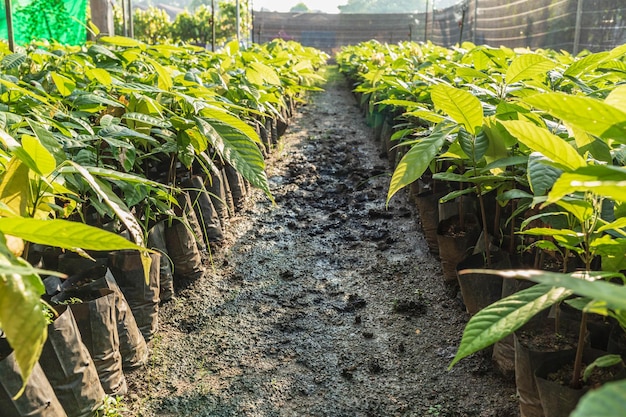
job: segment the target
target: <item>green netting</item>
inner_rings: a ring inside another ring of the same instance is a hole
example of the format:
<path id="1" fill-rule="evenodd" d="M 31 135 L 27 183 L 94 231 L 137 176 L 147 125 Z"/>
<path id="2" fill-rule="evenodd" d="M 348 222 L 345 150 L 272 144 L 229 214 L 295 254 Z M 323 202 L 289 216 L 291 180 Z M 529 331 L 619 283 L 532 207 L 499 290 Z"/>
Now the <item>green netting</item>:
<path id="1" fill-rule="evenodd" d="M 87 14 L 87 0 L 12 0 L 12 18 L 14 30 L 14 39 L 16 44 L 25 44 L 35 39 L 43 39 L 54 40 L 64 44 L 77 45 L 85 43 L 86 39 L 86 31 L 85 27 Z M 1 1 L 0 8 L 0 38 L 8 39 L 5 4 Z"/>

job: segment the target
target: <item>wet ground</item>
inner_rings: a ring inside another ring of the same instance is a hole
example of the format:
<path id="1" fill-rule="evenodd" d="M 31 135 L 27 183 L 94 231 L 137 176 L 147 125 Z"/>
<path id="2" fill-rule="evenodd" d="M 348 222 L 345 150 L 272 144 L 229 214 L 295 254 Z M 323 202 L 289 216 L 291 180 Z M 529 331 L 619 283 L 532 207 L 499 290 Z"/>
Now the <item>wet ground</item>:
<path id="1" fill-rule="evenodd" d="M 269 163 L 268 174 L 277 205 L 273 206 L 261 193 L 255 193 L 242 212 L 230 221 L 228 242 L 213 254 L 212 266 L 204 277 L 178 290 L 176 299 L 160 309 L 160 331 L 152 343 L 149 366 L 127 375 L 132 390 L 126 401 L 131 416 L 307 416 L 352 417 L 370 416 L 519 417 L 513 380 L 502 377 L 494 368 L 488 354 L 474 355 L 448 370 L 468 317 L 458 297 L 450 297 L 444 288 L 439 261 L 429 254 L 419 226 L 419 219 L 404 193 L 399 193 L 386 208 L 385 198 L 391 171 L 344 80 L 333 74 L 324 92 L 311 97 L 309 104 L 301 106 Z"/>

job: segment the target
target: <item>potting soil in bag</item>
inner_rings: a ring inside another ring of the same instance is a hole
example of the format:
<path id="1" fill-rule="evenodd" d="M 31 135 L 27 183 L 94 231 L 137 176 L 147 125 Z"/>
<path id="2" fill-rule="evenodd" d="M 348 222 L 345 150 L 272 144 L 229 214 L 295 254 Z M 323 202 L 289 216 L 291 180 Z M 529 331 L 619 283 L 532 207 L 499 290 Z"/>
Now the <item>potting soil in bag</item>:
<path id="1" fill-rule="evenodd" d="M 229 216 L 229 209 L 226 194 L 227 191 L 222 176 L 221 171 L 217 170 L 216 172 L 211 172 L 210 179 L 204 180 L 204 186 L 208 193 L 214 208 L 220 220 L 223 232 L 225 230 L 226 222 Z"/>
<path id="2" fill-rule="evenodd" d="M 82 339 L 94 362 L 103 390 L 110 395 L 124 395 L 127 391 L 127 384 L 122 369 L 122 359 L 119 350 L 119 338 L 117 329 L 116 310 L 115 306 L 116 300 L 115 293 L 108 289 L 88 290 L 77 292 L 83 302 L 69 304 L 81 334 Z M 60 293 L 64 298 L 68 293 Z"/>
<path id="3" fill-rule="evenodd" d="M 165 221 L 161 221 L 153 226 L 148 233 L 148 245 L 151 249 L 156 250 L 161 253 L 159 265 L 160 265 L 159 284 L 159 293 L 160 303 L 168 301 L 172 299 L 174 294 L 172 269 L 165 238 Z"/>
<path id="4" fill-rule="evenodd" d="M 115 294 L 115 300 L 116 318 L 119 341 L 119 350 L 122 357 L 122 361 L 124 369 L 129 369 L 139 367 L 146 363 L 148 356 L 148 349 L 144 337 L 139 329 L 132 311 L 124 295 L 111 272 L 103 263 L 101 265 L 85 270 L 68 278 L 63 284 L 62 289 L 66 294 L 66 298 L 73 296 L 80 299 L 80 292 L 95 290 L 106 288 L 112 290 Z"/>
<path id="5" fill-rule="evenodd" d="M 228 181 L 234 204 L 235 210 L 240 210 L 244 204 L 247 191 L 243 177 L 230 165 L 226 165 L 225 168 L 226 176 Z"/>
<path id="6" fill-rule="evenodd" d="M 214 242 L 219 242 L 223 240 L 222 226 L 216 210 L 204 186 L 201 176 L 192 176 L 191 178 L 182 182 L 181 185 L 187 189 L 196 217 L 203 232 L 206 244 Z"/>
<path id="7" fill-rule="evenodd" d="M 146 341 L 150 341 L 158 329 L 159 288 L 160 254 L 156 253 L 150 254 L 152 260 L 149 275 L 149 282 L 146 283 L 144 271 L 139 251 L 124 250 L 111 252 L 109 256 L 110 269 L 127 301 L 131 309 L 138 327 Z"/>
<path id="8" fill-rule="evenodd" d="M 48 337 L 45 342 L 39 362 L 68 417 L 91 417 L 95 411 L 102 404 L 105 394 L 98 377 L 97 370 L 88 350 L 83 343 L 79 330 L 70 308 L 66 306 L 57 306 L 58 315 L 48 327 Z"/>
<path id="9" fill-rule="evenodd" d="M 233 215 L 235 213 L 235 209 L 234 202 L 230 185 L 226 171 L 225 167 L 221 167 L 221 174 L 222 182 L 224 189 L 225 197 L 225 201 L 228 209 L 229 215 Z"/>
<path id="10" fill-rule="evenodd" d="M 168 253 L 172 261 L 174 278 L 177 278 L 194 280 L 200 278 L 204 272 L 204 267 L 202 263 L 202 259 L 192 232 L 188 228 L 185 224 L 177 220 L 173 220 L 171 224 L 166 226 L 165 233 Z"/>
<path id="11" fill-rule="evenodd" d="M 208 251 L 205 242 L 204 232 L 199 222 L 193 207 L 191 199 L 188 192 L 185 191 L 177 195 L 176 198 L 181 208 L 176 208 L 175 210 L 179 216 L 185 218 L 195 238 L 198 249 L 202 255 Z M 182 212 L 178 211 L 182 209 Z"/>

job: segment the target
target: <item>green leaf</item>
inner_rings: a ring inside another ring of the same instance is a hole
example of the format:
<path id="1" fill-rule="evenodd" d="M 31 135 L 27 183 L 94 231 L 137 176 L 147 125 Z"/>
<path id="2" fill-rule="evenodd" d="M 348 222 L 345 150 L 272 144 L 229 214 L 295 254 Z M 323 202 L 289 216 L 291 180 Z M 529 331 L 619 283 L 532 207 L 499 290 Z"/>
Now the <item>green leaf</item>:
<path id="1" fill-rule="evenodd" d="M 542 93 L 525 98 L 524 101 L 529 104 L 545 111 L 575 127 L 606 139 L 614 139 L 622 143 L 626 143 L 626 112 L 619 109 L 613 106 L 593 98 L 569 95 L 564 93 Z"/>
<path id="2" fill-rule="evenodd" d="M 12 396 L 21 393 L 40 355 L 47 336 L 47 322 L 43 310 L 40 299 L 45 290 L 39 276 L 33 273 L 29 274 L 18 274 L 9 272 L 13 263 L 26 267 L 26 262 L 15 259 L 11 261 L 4 256 L 0 261 L 0 326 L 5 333 L 7 340 L 15 352 L 15 358 L 18 365 L 23 382 L 22 389 L 17 393 L 7 393 Z"/>
<path id="3" fill-rule="evenodd" d="M 474 136 L 483 123 L 483 110 L 480 101 L 473 95 L 470 92 L 442 84 L 436 84 L 431 89 L 431 98 L 435 106 L 451 117 L 457 123 L 464 126 L 467 131 Z"/>
<path id="4" fill-rule="evenodd" d="M 27 165 L 15 157 L 10 160 L 5 172 L 0 183 L 0 202 L 10 209 L 15 215 L 28 216 L 30 207 L 28 207 L 30 202 L 29 195 L 29 169 Z"/>
<path id="5" fill-rule="evenodd" d="M 55 170 L 56 166 L 56 161 L 54 157 L 40 142 L 37 138 L 29 135 L 24 135 L 21 140 L 23 149 L 25 150 L 32 159 L 35 165 L 33 170 L 42 176 L 47 176 Z"/>
<path id="6" fill-rule="evenodd" d="M 563 74 L 566 77 L 573 77 L 571 78 L 579 77 L 584 74 L 591 73 L 598 65 L 606 60 L 609 56 L 609 52 L 600 52 L 598 53 L 590 54 L 578 60 L 570 65 Z"/>
<path id="7" fill-rule="evenodd" d="M 57 164 L 59 164 L 67 159 L 63 148 L 53 134 L 40 124 L 31 119 L 26 119 L 26 120 L 36 136 L 44 147 L 53 155 L 55 159 Z"/>
<path id="8" fill-rule="evenodd" d="M 546 195 L 560 176 L 563 171 L 546 163 L 549 161 L 544 155 L 538 152 L 532 152 L 528 159 L 527 176 L 531 189 L 536 196 L 541 196 Z"/>
<path id="9" fill-rule="evenodd" d="M 570 417 L 622 417 L 626 408 L 626 380 L 616 381 L 604 384 L 599 388 L 588 392 L 581 398 Z"/>
<path id="10" fill-rule="evenodd" d="M 173 82 L 172 77 L 167 68 L 165 67 L 155 60 L 144 56 L 142 58 L 151 64 L 157 73 L 158 79 L 157 83 L 159 88 L 163 90 L 168 91 L 173 87 Z"/>
<path id="11" fill-rule="evenodd" d="M 593 372 L 596 367 L 605 368 L 620 364 L 621 362 L 623 365 L 623 361 L 620 355 L 614 354 L 608 354 L 599 357 L 586 367 L 583 376 L 583 381 L 587 381 Z"/>
<path id="12" fill-rule="evenodd" d="M 466 326 L 457 354 L 449 366 L 449 369 L 460 360 L 474 353 L 491 345 L 509 335 L 521 327 L 539 312 L 568 297 L 572 292 L 562 288 L 553 288 L 547 285 L 537 285 L 500 300 L 481 310 L 471 318 Z M 501 275 L 500 271 L 491 270 L 486 273 Z M 507 275 L 506 277 L 515 277 Z"/>
<path id="13" fill-rule="evenodd" d="M 74 91 L 76 87 L 76 83 L 72 80 L 62 75 L 55 72 L 51 72 L 50 75 L 57 89 L 62 96 L 66 97 L 70 95 Z"/>
<path id="14" fill-rule="evenodd" d="M 626 168 L 603 165 L 597 165 L 580 168 L 574 172 L 562 174 L 555 183 L 550 192 L 546 204 L 554 203 L 565 196 L 577 192 L 584 192 L 589 191 L 601 196 L 607 197 L 617 201 L 626 202 Z"/>
<path id="15" fill-rule="evenodd" d="M 44 220 L 20 217 L 13 217 L 9 218 L 0 218 L 0 232 L 18 237 L 30 242 L 73 250 L 78 248 L 88 250 L 108 251 L 126 249 L 145 251 L 144 247 L 138 245 L 118 235 L 86 224 L 59 219 Z"/>
<path id="16" fill-rule="evenodd" d="M 545 74 L 556 67 L 556 63 L 545 57 L 538 54 L 530 53 L 519 55 L 513 59 L 506 73 L 505 82 L 509 84 L 524 80 L 532 79 L 540 75 L 545 77 Z"/>
<path id="17" fill-rule="evenodd" d="M 140 247 L 145 247 L 142 230 L 138 222 L 125 205 L 112 191 L 107 185 L 97 179 L 85 168 L 71 161 L 68 161 L 90 186 L 92 191 L 110 207 L 118 218 L 124 225 L 127 229 L 135 242 Z"/>
<path id="18" fill-rule="evenodd" d="M 282 84 L 280 78 L 274 69 L 266 65 L 259 62 L 250 62 L 246 67 L 246 78 L 252 83 L 261 86 L 267 84 L 278 86 Z"/>
<path id="19" fill-rule="evenodd" d="M 157 126 L 163 128 L 170 128 L 171 124 L 169 121 L 143 113 L 130 112 L 125 114 L 121 117 L 127 120 L 131 120 L 149 125 Z"/>
<path id="20" fill-rule="evenodd" d="M 101 42 L 112 45 L 130 48 L 136 47 L 144 50 L 146 46 L 143 42 L 137 41 L 137 40 L 121 36 L 103 36 L 98 39 Z"/>
<path id="21" fill-rule="evenodd" d="M 563 274 L 544 271 L 521 271 L 513 271 L 518 277 L 525 278 L 538 283 L 556 287 L 565 288 L 578 295 L 590 298 L 599 301 L 605 302 L 608 308 L 616 310 L 626 310 L 626 287 L 601 280 L 620 276 L 623 280 L 623 275 L 615 272 L 584 272 L 567 274 Z"/>
<path id="22" fill-rule="evenodd" d="M 100 68 L 86 68 L 85 73 L 89 79 L 98 81 L 99 83 L 107 87 L 111 86 L 113 81 L 112 77 L 110 73 L 104 69 Z"/>
<path id="23" fill-rule="evenodd" d="M 579 155 L 575 148 L 561 138 L 551 133 L 546 129 L 538 126 L 530 122 L 518 120 L 512 120 L 501 122 L 510 133 L 514 136 L 522 143 L 534 151 L 539 152 L 565 169 L 574 170 L 587 164 L 583 157 Z"/>
<path id="24" fill-rule="evenodd" d="M 209 141 L 223 159 L 227 162 L 254 186 L 260 188 L 273 201 L 266 174 L 265 173 L 265 164 L 263 156 L 257 144 L 246 136 L 239 130 L 230 125 L 214 119 L 209 121 L 202 118 L 196 117 L 195 119 L 198 129 Z"/>
<path id="25" fill-rule="evenodd" d="M 470 134 L 465 129 L 461 128 L 458 133 L 457 137 L 463 152 L 470 157 L 470 159 L 474 164 L 481 160 L 485 154 L 489 146 L 489 141 L 484 131 L 482 131 L 476 136 Z"/>
<path id="26" fill-rule="evenodd" d="M 604 103 L 613 106 L 621 111 L 626 113 L 626 85 L 618 85 L 610 92 L 604 101 Z"/>
<path id="27" fill-rule="evenodd" d="M 3 70 L 8 71 L 17 68 L 25 62 L 27 57 L 26 53 L 14 53 L 4 56 L 0 62 L 0 66 Z"/>
<path id="28" fill-rule="evenodd" d="M 387 203 L 399 190 L 417 180 L 426 170 L 431 162 L 441 150 L 446 141 L 446 137 L 455 126 L 447 126 L 437 125 L 433 131 L 429 136 L 410 148 L 408 152 L 403 156 L 393 173 L 387 197 Z"/>

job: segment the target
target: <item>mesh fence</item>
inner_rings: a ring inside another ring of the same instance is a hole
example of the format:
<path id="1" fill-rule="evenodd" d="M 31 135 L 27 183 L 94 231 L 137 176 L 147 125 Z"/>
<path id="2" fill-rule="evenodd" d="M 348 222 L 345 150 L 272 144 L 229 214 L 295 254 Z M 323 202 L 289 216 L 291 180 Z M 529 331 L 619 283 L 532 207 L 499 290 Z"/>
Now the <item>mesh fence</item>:
<path id="1" fill-rule="evenodd" d="M 546 48 L 576 52 L 586 49 L 593 51 L 607 50 L 626 42 L 626 2 L 622 0 L 466 0 L 448 8 L 431 10 L 427 13 L 397 14 L 326 14 L 255 12 L 254 25 L 254 41 L 264 42 L 279 37 L 297 40 L 308 46 L 314 46 L 331 53 L 342 46 L 372 39 L 384 42 L 395 42 L 405 40 L 425 41 L 429 40 L 436 44 L 450 46 L 461 41 L 467 41 L 494 46 Z"/>
<path id="2" fill-rule="evenodd" d="M 86 21 L 88 0 L 12 0 L 12 19 L 14 31 L 14 39 L 17 44 L 25 44 L 34 39 L 42 39 L 55 40 L 64 44 L 77 45 L 85 43 L 86 39 Z M 8 39 L 5 2 L 0 3 L 0 38 Z"/>

